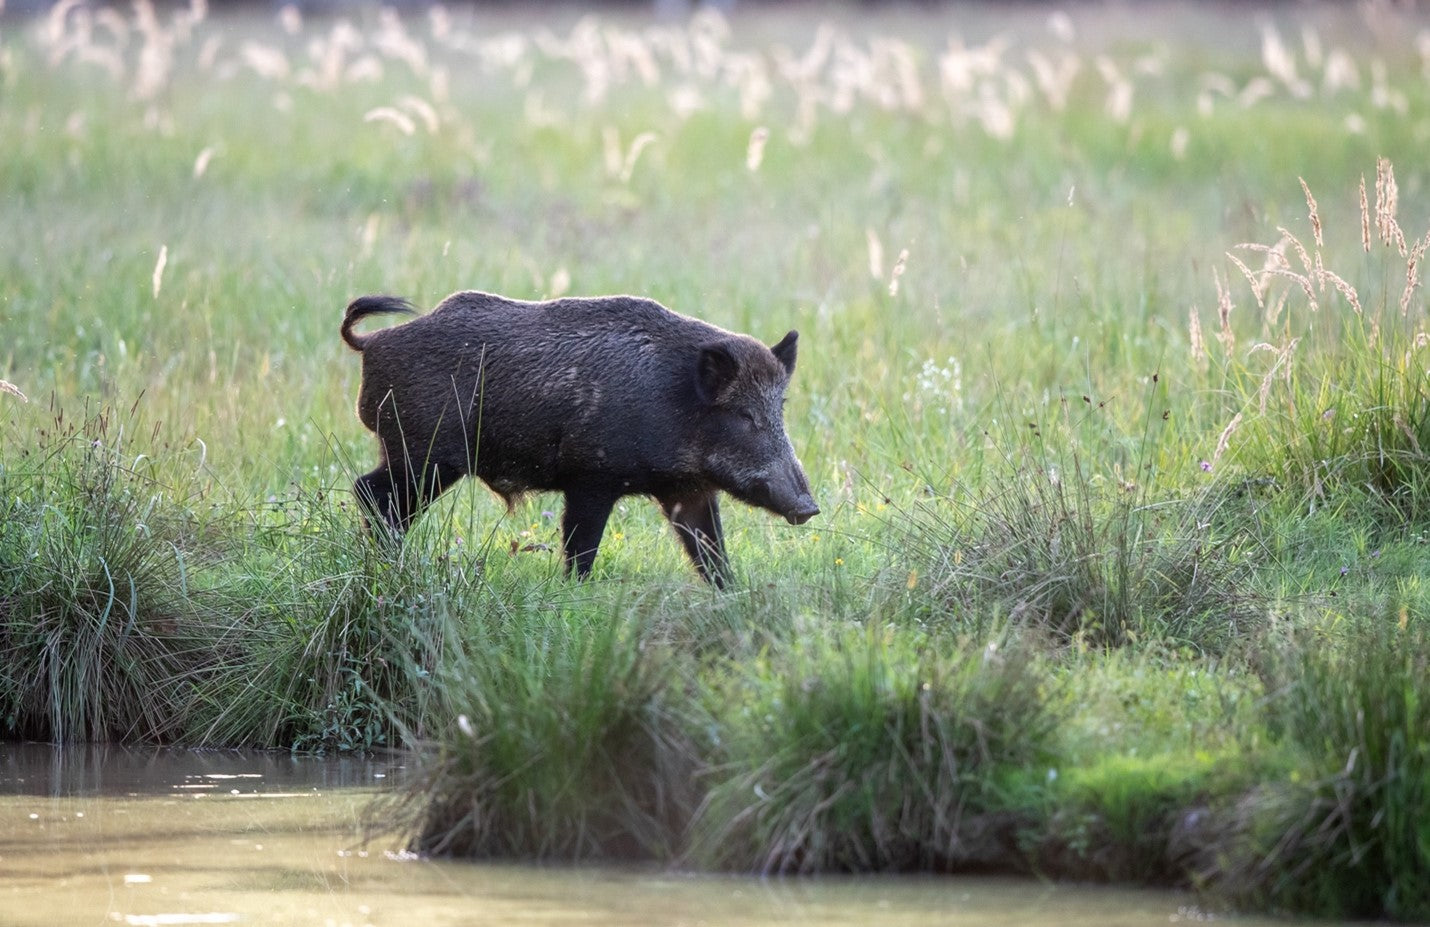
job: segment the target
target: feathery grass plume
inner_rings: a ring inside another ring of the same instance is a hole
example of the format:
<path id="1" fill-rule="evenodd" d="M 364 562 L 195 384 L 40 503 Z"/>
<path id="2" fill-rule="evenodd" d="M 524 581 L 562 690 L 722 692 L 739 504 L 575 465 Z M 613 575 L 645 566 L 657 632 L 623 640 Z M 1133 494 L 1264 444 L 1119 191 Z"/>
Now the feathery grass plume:
<path id="1" fill-rule="evenodd" d="M 1363 316 L 1363 310 L 1357 289 L 1339 275 L 1329 270 L 1322 268 L 1319 273 L 1320 279 L 1324 282 L 1330 282 L 1333 286 L 1344 298 L 1357 316 Z"/>
<path id="2" fill-rule="evenodd" d="M 1430 245 L 1430 230 L 1426 235 L 1413 243 L 1406 255 L 1406 282 L 1399 301 L 1400 314 L 1403 319 L 1408 317 L 1411 302 L 1415 292 L 1419 287 L 1419 264 L 1426 250 Z"/>
<path id="3" fill-rule="evenodd" d="M 1227 251 L 1226 256 L 1252 287 L 1252 291 L 1259 308 L 1265 310 L 1264 292 L 1267 280 L 1265 274 L 1256 274 L 1233 252 Z M 1221 309 L 1222 305 L 1221 287 L 1218 283 L 1218 296 L 1219 318 L 1225 325 L 1225 320 L 1229 319 L 1230 311 L 1228 308 L 1223 316 Z M 1245 243 L 1237 247 L 1250 250 L 1260 249 L 1262 246 Z M 1214 281 L 1216 276 L 1214 271 Z"/>
<path id="4" fill-rule="evenodd" d="M 659 139 L 657 133 L 646 131 L 638 134 L 632 141 L 626 154 L 620 173 L 620 180 L 624 183 L 629 183 L 635 170 L 636 163 L 645 149 Z"/>
<path id="5" fill-rule="evenodd" d="M 416 132 L 416 125 L 412 118 L 399 110 L 392 107 L 384 106 L 372 109 L 365 113 L 363 118 L 363 122 L 384 122 L 395 127 L 402 135 L 411 136 Z"/>
<path id="6" fill-rule="evenodd" d="M 152 274 L 152 294 L 155 299 L 159 297 L 162 285 L 164 271 L 166 267 L 168 259 L 168 253 L 167 244 L 161 246 Z"/>
<path id="7" fill-rule="evenodd" d="M 1221 344 L 1224 354 L 1231 356 L 1234 352 L 1236 340 L 1234 331 L 1231 325 L 1231 315 L 1234 307 L 1228 286 L 1223 282 L 1219 274 L 1214 269 L 1213 276 L 1217 294 L 1218 318 L 1219 324 L 1217 339 Z"/>
<path id="8" fill-rule="evenodd" d="M 1407 253 L 1404 234 L 1396 218 L 1398 210 L 1398 186 L 1395 180 L 1393 167 L 1389 159 L 1381 158 L 1377 160 L 1376 199 L 1376 222 L 1378 235 L 1382 244 L 1396 246 L 1403 257 Z"/>
<path id="9" fill-rule="evenodd" d="M 1298 178 L 1307 202 L 1308 213 L 1317 249 L 1324 247 L 1322 232 L 1322 227 L 1317 204 L 1304 178 Z"/>
<path id="10" fill-rule="evenodd" d="M 749 138 L 746 155 L 746 169 L 752 173 L 758 171 L 763 161 L 765 147 L 769 136 L 769 130 L 765 127 L 761 126 L 754 129 Z"/>
<path id="11" fill-rule="evenodd" d="M 936 871 L 983 866 L 1016 868 L 1018 816 L 1009 809 L 999 784 L 1015 771 L 1046 764 L 1059 720 L 1048 692 L 1051 680 L 1029 651 L 999 642 L 955 642 L 871 623 L 866 626 L 821 626 L 758 659 L 733 667 L 714 692 L 713 757 L 707 777 L 709 792 L 692 825 L 689 860 L 701 866 L 772 874 L 859 871 Z"/>
<path id="12" fill-rule="evenodd" d="M 1208 358 L 1199 314 L 1196 307 L 1191 307 L 1188 312 L 1189 320 L 1188 326 L 1189 338 L 1189 346 L 1192 362 L 1199 369 L 1206 369 Z"/>
<path id="13" fill-rule="evenodd" d="M 429 134 L 436 134 L 441 126 L 441 119 L 435 107 L 426 100 L 413 94 L 406 94 L 399 99 L 398 104 L 402 109 L 419 119 Z"/>
<path id="14" fill-rule="evenodd" d="M 28 399 L 20 388 L 6 380 L 0 378 L 0 392 L 17 397 L 23 402 L 28 402 Z"/>
<path id="15" fill-rule="evenodd" d="M 209 165 L 215 153 L 214 146 L 206 146 L 199 153 L 195 160 L 192 172 L 194 179 L 202 178 L 207 171 Z"/>
<path id="16" fill-rule="evenodd" d="M 1371 243 L 1370 234 L 1370 215 L 1365 178 L 1363 174 L 1360 179 L 1359 192 L 1359 201 L 1361 220 L 1361 234 L 1363 249 L 1366 253 L 1370 252 Z"/>
<path id="17" fill-rule="evenodd" d="M 1214 463 L 1228 450 L 1231 437 L 1243 420 L 1243 413 L 1238 412 L 1228 423 L 1219 436 L 1212 459 Z"/>
<path id="18" fill-rule="evenodd" d="M 303 16 L 300 8 L 291 3 L 286 3 L 278 10 L 278 20 L 281 27 L 288 36 L 298 36 L 303 30 Z"/>
<path id="19" fill-rule="evenodd" d="M 1104 113 L 1116 123 L 1126 123 L 1131 117 L 1134 92 L 1134 86 L 1130 80 L 1125 77 L 1116 63 L 1107 55 L 1099 55 L 1094 62 L 1101 76 L 1108 86 L 1108 93 L 1104 107 Z"/>
<path id="20" fill-rule="evenodd" d="M 1069 97 L 1075 80 L 1082 68 L 1082 62 L 1076 54 L 1065 50 L 1060 53 L 1055 61 L 1037 48 L 1027 50 L 1026 57 L 1034 75 L 1034 79 L 1050 108 L 1057 113 L 1067 109 Z"/>
<path id="21" fill-rule="evenodd" d="M 906 268 L 906 263 L 909 256 L 909 250 L 904 247 L 900 252 L 890 273 L 888 288 L 888 292 L 891 297 L 897 296 L 900 286 L 900 280 Z"/>
<path id="22" fill-rule="evenodd" d="M 883 280 L 883 266 L 884 252 L 882 243 L 876 231 L 871 227 L 866 227 L 865 231 L 866 236 L 869 275 L 873 280 Z"/>

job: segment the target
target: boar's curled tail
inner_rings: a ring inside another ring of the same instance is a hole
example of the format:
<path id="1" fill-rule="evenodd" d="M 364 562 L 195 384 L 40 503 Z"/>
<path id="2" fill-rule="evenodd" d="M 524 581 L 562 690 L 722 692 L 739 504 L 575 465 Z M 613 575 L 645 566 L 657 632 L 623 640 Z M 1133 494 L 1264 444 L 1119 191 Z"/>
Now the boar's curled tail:
<path id="1" fill-rule="evenodd" d="M 348 305 L 340 331 L 343 339 L 353 350 L 361 352 L 370 336 L 355 334 L 352 330 L 355 323 L 363 317 L 371 314 L 400 313 L 413 314 L 416 310 L 407 300 L 396 297 L 380 295 L 358 297 Z"/>

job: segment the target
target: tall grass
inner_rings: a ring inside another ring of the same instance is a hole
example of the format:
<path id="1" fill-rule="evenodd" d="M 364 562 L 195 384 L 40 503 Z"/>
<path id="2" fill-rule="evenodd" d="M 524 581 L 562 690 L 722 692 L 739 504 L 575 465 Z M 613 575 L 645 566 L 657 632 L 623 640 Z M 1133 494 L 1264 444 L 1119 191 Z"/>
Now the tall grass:
<path id="1" fill-rule="evenodd" d="M 1007 867 L 1016 863 L 1015 819 L 1000 791 L 1010 774 L 1048 761 L 1058 720 L 1035 657 L 1020 649 L 1000 648 L 997 638 L 986 642 L 928 637 L 874 625 L 817 629 L 780 651 L 728 670 L 712 687 L 708 794 L 694 822 L 691 857 L 703 865 L 771 873 L 934 870 L 975 867 Z"/>
<path id="2" fill-rule="evenodd" d="M 439 731 L 438 753 L 425 764 L 420 782 L 390 814 L 411 833 L 412 849 L 434 855 L 545 859 L 605 857 L 672 860 L 677 856 L 696 793 L 693 780 L 699 761 L 690 736 L 688 697 L 682 684 L 682 662 L 643 622 L 614 615 L 590 628 L 565 608 L 524 617 L 516 627 L 479 626 L 469 639 L 469 657 L 460 661 L 445 687 L 451 728 Z"/>
<path id="3" fill-rule="evenodd" d="M 1430 834 L 1423 811 L 1430 794 L 1430 725 L 1425 708 L 1430 642 L 1424 617 L 1403 607 L 1397 612 L 1373 613 L 1348 621 L 1355 632 L 1331 638 L 1313 633 L 1283 643 L 1269 663 L 1271 724 L 1298 761 L 1292 776 L 1268 783 L 1251 792 L 1232 817 L 1232 830 L 1240 839 L 1215 859 L 1214 885 L 1244 902 L 1286 910 L 1356 918 L 1384 917 L 1419 922 L 1430 916 L 1430 899 L 1423 876 L 1430 863 Z"/>
<path id="4" fill-rule="evenodd" d="M 153 459 L 140 416 L 101 409 L 76 419 L 57 412 L 39 447 L 24 450 L 0 471 L 0 699 L 6 736 L 58 741 L 169 741 L 184 737 L 200 691 L 239 658 L 244 623 L 223 613 L 223 603 L 205 583 L 203 569 L 225 552 L 228 525 L 213 515 L 191 485 L 171 483 L 163 461 Z"/>
<path id="5" fill-rule="evenodd" d="M 1157 411 L 1167 399 L 1154 374 L 1148 386 L 1143 432 L 1128 451 L 1106 448 L 1106 434 L 1090 422 L 1104 410 L 1088 396 L 1060 400 L 1047 421 L 1027 421 L 1025 430 L 1006 427 L 990 438 L 1000 455 L 977 486 L 957 485 L 952 493 L 918 503 L 907 515 L 907 548 L 918 554 L 906 583 L 924 620 L 963 626 L 1001 616 L 1038 636 L 1083 647 L 1118 647 L 1139 643 L 1189 647 L 1214 654 L 1257 633 L 1262 614 L 1242 549 L 1248 536 L 1234 492 L 1217 482 L 1183 491 L 1166 484 L 1160 434 L 1170 413 Z"/>
<path id="6" fill-rule="evenodd" d="M 448 639 L 459 626 L 501 606 L 481 572 L 452 554 L 453 534 L 420 540 L 401 552 L 359 532 L 357 510 L 347 492 L 300 493 L 280 502 L 270 521 L 257 530 L 234 564 L 256 633 L 248 648 L 253 667 L 238 690 L 224 691 L 208 737 L 221 741 L 284 745 L 299 751 L 356 751 L 401 747 L 427 735 L 426 718 L 440 701 L 435 689 Z"/>
<path id="7" fill-rule="evenodd" d="M 1215 457 L 1232 447 L 1239 463 L 1276 481 L 1313 508 L 1340 492 L 1356 492 L 1395 521 L 1416 520 L 1424 509 L 1430 433 L 1430 385 L 1425 366 L 1427 340 L 1425 301 L 1419 284 L 1420 264 L 1430 241 L 1430 229 L 1418 241 L 1407 236 L 1398 223 L 1398 187 L 1391 163 L 1381 158 L 1370 196 L 1364 175 L 1360 181 L 1360 221 L 1361 269 L 1336 273 L 1325 244 L 1326 234 L 1316 200 L 1303 180 L 1311 238 L 1306 241 L 1282 227 L 1274 245 L 1241 245 L 1240 254 L 1261 257 L 1260 268 L 1231 253 L 1230 260 L 1244 277 L 1261 315 L 1259 336 L 1241 360 L 1231 316 L 1235 310 L 1231 288 L 1220 286 L 1215 366 L 1227 380 L 1229 396 L 1242 403 L 1224 428 Z"/>

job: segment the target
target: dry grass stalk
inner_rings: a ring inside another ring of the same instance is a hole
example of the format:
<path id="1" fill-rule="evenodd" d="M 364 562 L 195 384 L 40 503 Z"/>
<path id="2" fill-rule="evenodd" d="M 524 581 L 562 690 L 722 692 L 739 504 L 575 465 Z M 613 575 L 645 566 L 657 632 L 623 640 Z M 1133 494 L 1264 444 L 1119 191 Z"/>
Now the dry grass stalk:
<path id="1" fill-rule="evenodd" d="M 1403 232 L 1395 216 L 1398 210 L 1398 187 L 1395 180 L 1391 162 L 1385 158 L 1379 158 L 1377 164 L 1376 197 L 1376 217 L 1378 234 L 1383 244 L 1396 246 L 1402 256 L 1407 256 L 1407 249 Z"/>
<path id="2" fill-rule="evenodd" d="M 1329 281 L 1344 297 L 1358 316 L 1363 315 L 1362 306 L 1355 288 L 1341 277 L 1332 271 L 1322 269 L 1320 273 L 1322 281 Z"/>
<path id="3" fill-rule="evenodd" d="M 1318 206 L 1304 178 L 1298 178 L 1305 196 L 1308 208 L 1309 217 L 1317 249 L 1324 247 L 1321 222 L 1318 212 Z"/>
<path id="4" fill-rule="evenodd" d="M 906 262 L 910 252 L 906 248 L 901 251 L 891 272 L 888 290 L 891 297 L 896 296 L 899 290 L 900 283 L 900 279 L 905 270 Z"/>
<path id="5" fill-rule="evenodd" d="M 1296 236 L 1283 227 L 1278 227 L 1278 232 L 1283 236 L 1282 241 L 1293 246 L 1307 274 L 1314 274 L 1316 266 L 1309 253 L 1303 244 Z"/>
<path id="6" fill-rule="evenodd" d="M 416 123 L 404 113 L 392 107 L 377 107 L 367 112 L 363 118 L 363 122 L 384 122 L 393 126 L 405 136 L 412 136 L 416 130 Z"/>
<path id="7" fill-rule="evenodd" d="M 27 397 L 18 387 L 6 380 L 0 378 L 0 393 L 16 396 L 23 402 L 28 402 Z"/>
<path id="8" fill-rule="evenodd" d="M 1224 429 L 1219 437 L 1212 459 L 1214 463 L 1219 460 L 1228 449 L 1230 438 L 1240 424 L 1243 418 L 1243 414 L 1238 412 L 1230 421 Z"/>
<path id="9" fill-rule="evenodd" d="M 155 299 L 159 297 L 162 285 L 163 276 L 168 260 L 168 254 L 167 245 L 162 245 L 152 274 L 152 292 Z"/>
<path id="10" fill-rule="evenodd" d="M 1247 265 L 1231 252 L 1227 252 L 1227 257 L 1242 274 L 1250 285 L 1259 308 L 1265 309 L 1264 299 L 1266 282 L 1266 277 L 1254 274 Z M 1255 246 L 1244 244 L 1237 247 L 1250 249 Z"/>
<path id="11" fill-rule="evenodd" d="M 1217 336 L 1226 355 L 1231 355 L 1235 347 L 1235 335 L 1230 323 L 1230 317 L 1234 308 L 1229 289 L 1219 274 L 1214 269 L 1213 273 L 1218 299 L 1218 307 L 1219 329 Z"/>
<path id="12" fill-rule="evenodd" d="M 1194 364 L 1200 369 L 1205 369 L 1208 361 L 1203 334 L 1198 312 L 1194 306 L 1189 311 L 1189 333 L 1190 351 Z"/>
<path id="13" fill-rule="evenodd" d="M 1363 174 L 1360 180 L 1359 196 L 1361 215 L 1361 230 L 1363 250 L 1368 254 L 1370 250 L 1370 216 L 1365 179 Z"/>
<path id="14" fill-rule="evenodd" d="M 1426 236 L 1415 242 L 1407 254 L 1406 281 L 1399 305 L 1402 318 L 1407 318 L 1411 301 L 1415 291 L 1419 285 L 1419 263 L 1430 243 L 1430 230 Z"/>
<path id="15" fill-rule="evenodd" d="M 868 257 L 868 265 L 870 277 L 876 280 L 881 280 L 884 275 L 884 252 L 882 243 L 874 229 L 866 226 L 866 233 Z"/>
<path id="16" fill-rule="evenodd" d="M 194 179 L 198 179 L 204 176 L 215 153 L 215 149 L 211 146 L 207 146 L 197 155 L 193 168 L 193 175 Z"/>
<path id="17" fill-rule="evenodd" d="M 747 170 L 751 172 L 758 171 L 762 163 L 765 149 L 769 135 L 769 129 L 763 126 L 759 126 L 753 130 L 747 144 L 746 161 Z"/>

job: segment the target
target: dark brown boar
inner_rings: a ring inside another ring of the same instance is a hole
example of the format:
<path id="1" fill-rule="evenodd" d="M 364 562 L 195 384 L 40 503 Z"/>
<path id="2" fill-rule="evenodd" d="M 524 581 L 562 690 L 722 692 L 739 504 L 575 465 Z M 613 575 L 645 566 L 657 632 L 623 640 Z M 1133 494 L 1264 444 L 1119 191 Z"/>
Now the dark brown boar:
<path id="1" fill-rule="evenodd" d="M 795 368 L 797 332 L 791 331 L 773 347 L 669 310 L 655 301 L 627 296 L 524 302 L 479 292 L 458 292 L 414 321 L 361 336 L 352 330 L 358 320 L 371 314 L 415 311 L 407 301 L 387 296 L 362 296 L 348 305 L 340 333 L 364 357 L 358 416 L 378 436 L 382 463 L 354 484 L 371 523 L 398 537 L 433 499 L 459 479 L 473 472 L 511 505 L 529 490 L 564 493 L 563 556 L 565 570 L 588 575 L 609 516 L 619 498 L 640 493 L 656 498 L 703 578 L 723 586 L 728 570 L 719 511 L 719 490 L 801 524 L 819 512 L 784 428 L 782 409 L 786 387 Z"/>

